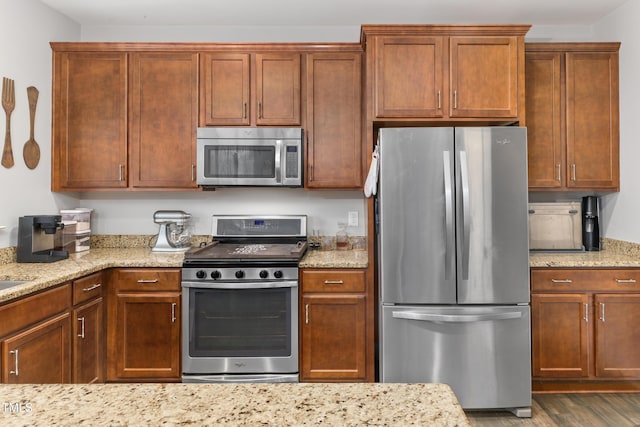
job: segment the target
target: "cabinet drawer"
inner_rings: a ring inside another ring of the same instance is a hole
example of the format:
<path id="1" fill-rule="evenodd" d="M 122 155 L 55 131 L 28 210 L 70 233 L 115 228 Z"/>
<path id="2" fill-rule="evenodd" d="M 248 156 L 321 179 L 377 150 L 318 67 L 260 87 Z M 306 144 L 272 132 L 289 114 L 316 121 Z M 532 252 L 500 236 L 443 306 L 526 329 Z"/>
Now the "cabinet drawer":
<path id="1" fill-rule="evenodd" d="M 121 291 L 180 291 L 181 287 L 181 275 L 179 269 L 128 269 L 116 270 L 114 274 L 115 284 L 116 290 Z"/>
<path id="2" fill-rule="evenodd" d="M 35 295 L 29 296 L 0 307 L 0 337 L 46 319 L 56 314 L 60 313 L 69 309 L 70 305 L 70 283 L 54 288 Z"/>
<path id="3" fill-rule="evenodd" d="M 76 305 L 82 302 L 101 296 L 103 287 L 103 276 L 101 272 L 99 272 L 73 281 L 73 305 Z"/>
<path id="4" fill-rule="evenodd" d="M 336 270 L 334 271 L 326 270 L 320 271 L 302 271 L 302 284 L 303 292 L 365 292 L 365 272 L 362 270 Z"/>
<path id="5" fill-rule="evenodd" d="M 556 269 L 550 269 L 546 270 L 531 270 L 531 288 L 532 292 L 566 291 L 605 291 L 609 292 L 614 291 L 629 292 L 640 291 L 640 269 L 574 269 L 570 270 Z"/>

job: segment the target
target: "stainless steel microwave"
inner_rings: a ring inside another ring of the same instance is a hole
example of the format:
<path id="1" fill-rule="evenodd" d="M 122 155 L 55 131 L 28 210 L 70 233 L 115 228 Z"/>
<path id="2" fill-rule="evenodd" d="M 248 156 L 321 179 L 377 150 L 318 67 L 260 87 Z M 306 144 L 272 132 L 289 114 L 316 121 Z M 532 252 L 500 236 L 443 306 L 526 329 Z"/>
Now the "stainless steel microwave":
<path id="1" fill-rule="evenodd" d="M 207 127 L 197 129 L 197 184 L 206 187 L 239 186 L 268 186 L 299 187 L 303 186 L 303 130 L 299 128 L 254 127 L 254 128 Z"/>

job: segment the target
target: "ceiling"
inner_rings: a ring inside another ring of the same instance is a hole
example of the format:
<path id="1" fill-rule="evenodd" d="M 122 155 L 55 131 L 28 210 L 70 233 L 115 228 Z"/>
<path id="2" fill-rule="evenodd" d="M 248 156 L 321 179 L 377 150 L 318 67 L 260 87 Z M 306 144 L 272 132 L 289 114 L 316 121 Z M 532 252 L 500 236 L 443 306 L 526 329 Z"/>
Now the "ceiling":
<path id="1" fill-rule="evenodd" d="M 90 26 L 105 25 L 151 25 L 262 26 L 344 26 L 393 23 L 404 24 L 422 23 L 427 24 L 502 24 L 509 23 L 541 25 L 591 25 L 629 0 L 111 0 L 105 1 L 83 0 L 39 0 L 82 25 Z"/>

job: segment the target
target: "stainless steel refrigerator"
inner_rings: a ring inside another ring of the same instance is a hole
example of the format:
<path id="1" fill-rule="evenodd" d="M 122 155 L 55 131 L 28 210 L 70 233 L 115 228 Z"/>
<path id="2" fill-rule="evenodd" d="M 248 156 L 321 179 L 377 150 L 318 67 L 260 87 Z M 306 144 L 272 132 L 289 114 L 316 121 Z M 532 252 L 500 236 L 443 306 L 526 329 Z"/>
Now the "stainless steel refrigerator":
<path id="1" fill-rule="evenodd" d="M 531 416 L 531 373 L 528 238 L 528 207 L 526 127 L 469 127 L 437 128 L 384 128 L 379 131 L 379 173 L 377 238 L 380 294 L 379 375 L 381 382 L 435 382 L 450 384 L 464 409 L 507 409 L 522 417 Z"/>

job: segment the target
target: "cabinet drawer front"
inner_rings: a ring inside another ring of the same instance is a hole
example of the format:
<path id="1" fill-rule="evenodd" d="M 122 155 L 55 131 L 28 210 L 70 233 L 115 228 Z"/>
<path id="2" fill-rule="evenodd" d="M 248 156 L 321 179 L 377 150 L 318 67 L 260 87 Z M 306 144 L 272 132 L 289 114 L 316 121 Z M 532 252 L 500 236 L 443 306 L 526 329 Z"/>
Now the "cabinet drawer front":
<path id="1" fill-rule="evenodd" d="M 640 292 L 640 269 L 575 269 L 573 270 L 552 269 L 548 270 L 531 270 L 531 289 L 533 292 L 540 291 L 609 291 L 619 291 L 623 292 L 636 291 Z"/>
<path id="2" fill-rule="evenodd" d="M 340 270 L 332 271 L 325 270 L 321 271 L 303 271 L 302 276 L 302 282 L 303 292 L 365 292 L 365 272 L 360 270 L 354 270 L 350 271 L 344 270 Z"/>
<path id="3" fill-rule="evenodd" d="M 181 275 L 179 269 L 128 269 L 118 270 L 115 275 L 115 281 L 116 289 L 120 291 L 179 291 L 181 287 Z"/>
<path id="4" fill-rule="evenodd" d="M 54 315 L 69 309 L 70 303 L 70 283 L 65 285 L 48 290 L 38 294 L 27 297 L 0 307 L 0 337 L 46 319 Z"/>
<path id="5" fill-rule="evenodd" d="M 103 287 L 103 276 L 101 272 L 93 274 L 73 281 L 73 305 L 101 296 Z"/>

